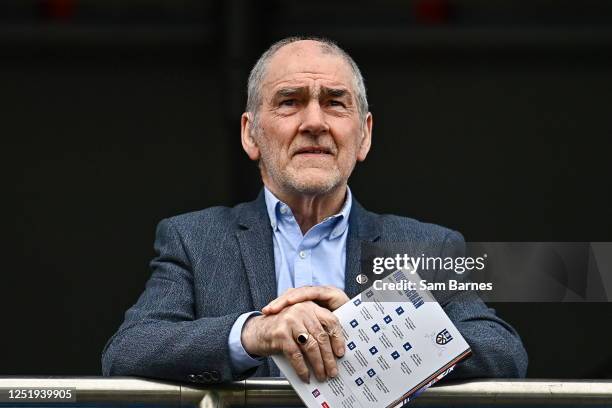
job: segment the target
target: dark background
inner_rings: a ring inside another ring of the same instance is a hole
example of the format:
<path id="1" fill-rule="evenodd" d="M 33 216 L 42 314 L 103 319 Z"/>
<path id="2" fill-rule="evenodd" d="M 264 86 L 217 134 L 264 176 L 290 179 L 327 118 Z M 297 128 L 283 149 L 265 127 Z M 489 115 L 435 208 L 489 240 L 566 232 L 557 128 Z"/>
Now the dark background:
<path id="1" fill-rule="evenodd" d="M 101 350 L 145 286 L 156 223 L 165 217 L 214 205 L 231 205 L 253 198 L 261 187 L 257 170 L 244 154 L 239 143 L 239 116 L 244 106 L 246 77 L 257 56 L 272 42 L 291 34 L 326 35 L 336 40 L 357 60 L 365 77 L 375 124 L 372 153 L 349 182 L 355 195 L 370 210 L 405 215 L 457 229 L 470 241 L 612 241 L 612 191 L 610 177 L 612 66 L 612 2 L 600 1 L 491 1 L 487 0 L 347 1 L 44 0 L 4 0 L 0 5 L 0 65 L 2 210 L 0 305 L 3 324 L 0 339 L 0 375 L 99 375 Z M 612 374 L 611 304 L 512 304 L 493 305 L 520 331 L 530 356 L 530 378 L 610 378 Z"/>

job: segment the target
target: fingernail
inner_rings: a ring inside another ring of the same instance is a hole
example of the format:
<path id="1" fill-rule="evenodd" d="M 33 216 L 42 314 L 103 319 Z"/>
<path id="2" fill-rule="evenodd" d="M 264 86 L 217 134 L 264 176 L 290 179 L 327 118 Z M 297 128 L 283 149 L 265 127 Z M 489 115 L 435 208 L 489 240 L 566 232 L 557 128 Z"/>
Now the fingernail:
<path id="1" fill-rule="evenodd" d="M 345 351 L 344 347 L 340 347 L 337 349 L 337 353 L 338 357 L 342 357 L 344 355 Z"/>
<path id="2" fill-rule="evenodd" d="M 336 377 L 338 375 L 338 371 L 337 368 L 333 368 L 331 371 L 331 377 Z"/>

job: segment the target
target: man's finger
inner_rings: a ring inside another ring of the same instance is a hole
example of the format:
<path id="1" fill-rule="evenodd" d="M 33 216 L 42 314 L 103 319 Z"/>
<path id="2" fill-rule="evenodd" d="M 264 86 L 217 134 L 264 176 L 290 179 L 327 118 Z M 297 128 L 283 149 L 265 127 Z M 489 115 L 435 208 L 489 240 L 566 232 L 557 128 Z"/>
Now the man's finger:
<path id="1" fill-rule="evenodd" d="M 266 306 L 261 310 L 265 314 L 274 314 L 279 312 L 283 309 L 288 306 L 300 302 L 295 302 L 295 299 L 298 299 L 309 296 L 312 297 L 318 296 L 316 294 L 318 288 L 319 290 L 323 287 L 304 286 L 299 288 L 291 288 L 286 291 L 280 296 L 272 301 Z"/>
<path id="2" fill-rule="evenodd" d="M 331 345 L 329 336 L 320 322 L 316 318 L 305 322 L 306 327 L 318 344 L 321 358 L 323 362 L 324 370 L 323 374 L 325 378 L 332 377 L 336 377 L 338 373 L 335 356 Z"/>
<path id="3" fill-rule="evenodd" d="M 342 357 L 345 353 L 345 341 L 340 323 L 337 317 L 327 309 L 319 308 L 315 310 L 315 315 L 327 332 L 331 347 L 334 353 L 338 357 Z"/>
<path id="4" fill-rule="evenodd" d="M 349 300 L 347 295 L 339 289 L 332 286 L 305 286 L 288 291 L 276 299 L 271 302 L 261 310 L 265 314 L 274 314 L 279 312 L 288 306 L 307 301 L 313 301 L 332 311 L 336 309 Z"/>
<path id="5" fill-rule="evenodd" d="M 318 381 L 322 382 L 327 378 L 324 364 L 319 344 L 316 337 L 319 333 L 314 330 L 316 326 L 310 322 L 304 322 L 303 328 L 294 329 L 293 333 L 295 338 L 301 334 L 306 332 L 310 334 L 305 344 L 300 344 L 299 347 L 302 351 L 303 354 L 308 361 L 313 372 Z M 308 329 L 309 326 L 315 333 L 311 333 Z"/>
<path id="6" fill-rule="evenodd" d="M 302 352 L 295 342 L 291 341 L 287 341 L 284 345 L 282 350 L 284 355 L 291 364 L 294 370 L 300 379 L 306 383 L 310 383 L 310 378 L 309 371 L 304 359 Z"/>

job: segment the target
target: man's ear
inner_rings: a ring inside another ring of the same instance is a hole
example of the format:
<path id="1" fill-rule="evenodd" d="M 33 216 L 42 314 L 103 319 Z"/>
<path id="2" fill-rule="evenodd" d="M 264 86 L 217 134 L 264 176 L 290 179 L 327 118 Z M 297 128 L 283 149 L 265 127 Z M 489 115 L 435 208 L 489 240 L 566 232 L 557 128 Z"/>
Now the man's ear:
<path id="1" fill-rule="evenodd" d="M 364 126 L 363 124 L 362 128 L 362 132 L 360 144 L 357 153 L 357 161 L 361 162 L 365 160 L 371 146 L 372 131 L 373 123 L 373 119 L 372 115 L 369 111 L 365 120 Z"/>
<path id="2" fill-rule="evenodd" d="M 251 112 L 244 112 L 241 117 L 241 138 L 242 146 L 244 150 L 247 154 L 250 159 L 255 161 L 260 159 L 260 151 L 258 146 L 253 136 L 254 136 L 252 130 L 253 126 L 253 116 Z"/>

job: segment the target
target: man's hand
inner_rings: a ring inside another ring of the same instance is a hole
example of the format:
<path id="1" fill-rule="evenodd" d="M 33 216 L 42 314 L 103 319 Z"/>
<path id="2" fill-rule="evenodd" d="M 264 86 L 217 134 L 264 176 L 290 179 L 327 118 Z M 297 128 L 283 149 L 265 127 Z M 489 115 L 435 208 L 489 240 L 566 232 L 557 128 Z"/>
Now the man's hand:
<path id="1" fill-rule="evenodd" d="M 341 334 L 341 328 L 337 317 L 328 310 L 310 301 L 287 306 L 277 314 L 256 316 L 249 319 L 243 327 L 241 338 L 243 346 L 247 352 L 254 355 L 265 356 L 282 353 L 290 362 L 298 376 L 305 382 L 309 383 L 309 372 L 306 359 L 310 365 L 317 379 L 323 381 L 330 377 L 335 377 L 338 373 L 335 356 L 342 357 L 344 353 L 344 340 Z M 297 337 L 304 333 L 308 333 L 308 340 L 304 345 L 298 344 Z"/>
<path id="2" fill-rule="evenodd" d="M 293 288 L 289 289 L 279 297 L 274 300 L 262 309 L 263 314 L 269 315 L 278 313 L 286 307 L 292 305 L 307 301 L 312 301 L 327 309 L 334 311 L 349 300 L 348 296 L 341 290 L 332 286 L 305 286 L 298 288 Z"/>

